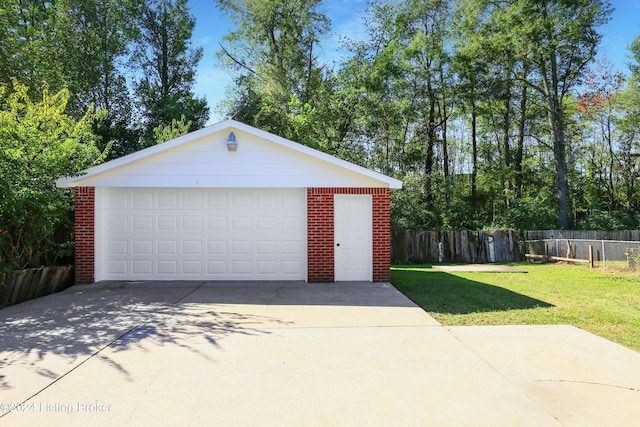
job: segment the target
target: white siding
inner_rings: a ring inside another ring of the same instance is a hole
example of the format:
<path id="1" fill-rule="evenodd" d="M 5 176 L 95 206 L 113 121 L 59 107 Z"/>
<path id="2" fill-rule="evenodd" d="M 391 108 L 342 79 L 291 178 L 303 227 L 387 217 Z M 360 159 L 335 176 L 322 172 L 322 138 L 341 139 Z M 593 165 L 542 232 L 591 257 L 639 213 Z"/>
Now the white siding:
<path id="1" fill-rule="evenodd" d="M 153 187 L 196 188 L 228 188 L 349 187 L 388 187 L 388 184 L 357 172 L 322 160 L 285 146 L 269 141 L 246 132 L 235 130 L 238 147 L 236 152 L 229 152 L 225 146 L 229 131 L 225 130 L 175 147 L 169 150 L 142 158 L 132 163 L 109 170 L 97 175 L 78 179 L 79 185 L 102 187 Z"/>

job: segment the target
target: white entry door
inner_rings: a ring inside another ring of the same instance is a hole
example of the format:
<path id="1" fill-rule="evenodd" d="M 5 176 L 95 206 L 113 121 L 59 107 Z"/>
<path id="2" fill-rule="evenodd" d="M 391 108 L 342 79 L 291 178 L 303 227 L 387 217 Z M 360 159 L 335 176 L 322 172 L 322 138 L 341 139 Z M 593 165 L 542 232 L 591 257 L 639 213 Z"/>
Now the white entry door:
<path id="1" fill-rule="evenodd" d="M 334 251 L 335 268 L 334 272 L 336 281 L 372 281 L 373 276 L 372 261 L 372 201 L 370 195 L 334 195 Z"/>

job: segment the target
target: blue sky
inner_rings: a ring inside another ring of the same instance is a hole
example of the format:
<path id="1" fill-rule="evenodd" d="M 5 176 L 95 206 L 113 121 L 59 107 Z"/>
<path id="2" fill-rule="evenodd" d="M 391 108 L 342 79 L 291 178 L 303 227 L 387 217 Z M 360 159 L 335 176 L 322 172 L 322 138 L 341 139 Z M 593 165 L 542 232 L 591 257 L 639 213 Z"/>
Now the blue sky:
<path id="1" fill-rule="evenodd" d="M 233 30 L 232 24 L 226 15 L 222 14 L 217 8 L 215 0 L 189 0 L 192 15 L 196 17 L 196 27 L 194 31 L 194 45 L 203 47 L 204 55 L 199 65 L 195 92 L 200 96 L 205 96 L 211 109 L 210 124 L 225 119 L 215 109 L 216 105 L 225 98 L 225 90 L 230 81 L 229 75 L 216 64 L 215 54 L 224 35 Z M 610 22 L 602 28 L 603 38 L 599 51 L 599 56 L 605 56 L 621 71 L 628 72 L 626 63 L 630 61 L 627 47 L 640 33 L 640 0 L 615 0 L 610 2 L 615 9 Z M 341 36 L 359 39 L 364 38 L 364 27 L 362 21 L 367 4 L 367 0 L 325 0 L 319 9 L 331 19 L 331 31 L 329 39 L 324 41 L 322 56 L 325 61 L 339 61 L 341 54 L 338 42 Z"/>

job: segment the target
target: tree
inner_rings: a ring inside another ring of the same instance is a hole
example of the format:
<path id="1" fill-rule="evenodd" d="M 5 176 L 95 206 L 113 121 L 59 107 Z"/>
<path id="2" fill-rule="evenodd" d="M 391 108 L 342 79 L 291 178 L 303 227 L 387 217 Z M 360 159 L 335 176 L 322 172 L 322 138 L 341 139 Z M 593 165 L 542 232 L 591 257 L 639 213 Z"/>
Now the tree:
<path id="1" fill-rule="evenodd" d="M 158 144 L 174 139 L 189 133 L 191 122 L 187 121 L 184 115 L 179 120 L 173 119 L 171 125 L 164 125 L 162 124 L 157 127 L 153 129 L 153 140 Z"/>
<path id="2" fill-rule="evenodd" d="M 101 150 L 110 145 L 109 158 L 116 158 L 138 150 L 138 135 L 133 122 L 134 108 L 127 82 L 125 64 L 130 44 L 136 37 L 136 10 L 141 0 L 57 0 L 66 4 L 65 15 L 70 22 L 71 29 L 67 43 L 65 65 L 66 72 L 68 76 L 68 86 L 71 96 L 69 108 L 74 117 L 79 117 L 92 105 L 99 111 L 106 111 L 102 119 L 94 123 L 94 131 L 100 138 L 98 143 Z"/>
<path id="3" fill-rule="evenodd" d="M 222 45 L 219 54 L 220 62 L 235 74 L 235 84 L 232 90 L 234 98 L 227 112 L 233 118 L 309 145 L 315 145 L 307 135 L 295 133 L 300 128 L 295 122 L 302 116 L 311 117 L 320 101 L 318 97 L 324 79 L 323 68 L 318 62 L 317 53 L 320 37 L 328 31 L 329 22 L 325 15 L 317 11 L 320 0 L 305 1 L 301 0 L 217 0 L 218 7 L 228 14 L 236 26 L 235 30 L 225 36 L 226 46 Z"/>
<path id="4" fill-rule="evenodd" d="M 612 64 L 606 58 L 597 62 L 595 68 L 587 70 L 584 84 L 585 88 L 577 101 L 579 111 L 587 121 L 592 121 L 595 125 L 592 131 L 594 142 L 605 147 L 607 159 L 604 174 L 603 187 L 606 191 L 606 201 L 607 207 L 611 211 L 617 208 L 616 191 L 616 169 L 619 162 L 617 158 L 615 147 L 615 127 L 614 123 L 620 95 L 624 82 L 624 75 L 614 69 Z"/>
<path id="5" fill-rule="evenodd" d="M 119 156 L 135 150 L 137 139 L 132 123 L 133 111 L 123 65 L 131 41 L 135 33 L 134 20 L 137 0 L 55 0 L 46 2 L 35 0 L 7 0 L 0 16 L 0 34 L 4 33 L 7 37 L 0 37 L 0 84 L 4 83 L 11 91 L 13 78 L 30 88 L 29 96 L 39 97 L 45 84 L 52 92 L 67 88 L 70 95 L 67 112 L 77 119 L 81 118 L 90 106 L 107 112 L 94 126 L 94 132 L 100 136 L 99 145 L 103 150 L 108 144 L 112 146 L 111 155 Z"/>
<path id="6" fill-rule="evenodd" d="M 439 0 L 402 2 L 384 1 L 372 4 L 369 11 L 368 29 L 371 39 L 355 46 L 354 64 L 360 63 L 365 80 L 363 117 L 358 119 L 366 136 L 371 164 L 387 173 L 403 176 L 409 183 L 402 192 L 393 196 L 403 215 L 415 217 L 399 221 L 408 224 L 420 223 L 422 227 L 438 227 L 441 223 L 440 214 L 447 209 L 450 194 L 448 122 L 453 108 L 453 98 L 449 89 L 452 83 L 450 54 L 447 47 L 450 41 L 446 23 L 450 18 L 447 2 Z"/>
<path id="7" fill-rule="evenodd" d="M 56 90 L 62 89 L 66 83 L 65 67 L 62 61 L 66 56 L 66 38 L 69 33 L 69 22 L 59 1 L 19 0 L 4 0 L 0 8 L 0 85 L 4 85 L 10 92 L 13 88 L 11 79 L 15 79 L 28 87 L 31 95 L 35 95 L 41 91 L 45 82 L 51 89 Z"/>
<path id="8" fill-rule="evenodd" d="M 209 113 L 205 99 L 196 97 L 193 91 L 197 65 L 202 57 L 202 48 L 192 48 L 191 39 L 195 23 L 194 17 L 190 16 L 186 0 L 150 0 L 144 7 L 140 21 L 140 33 L 133 59 L 133 63 L 139 67 L 143 75 L 135 84 L 135 90 L 143 122 L 143 136 L 148 139 L 153 138 L 153 130 L 159 126 L 171 126 L 174 120 L 180 120 L 183 115 L 189 124 L 189 130 L 193 131 L 203 127 L 208 119 Z"/>
<path id="9" fill-rule="evenodd" d="M 624 113 L 620 115 L 617 123 L 620 131 L 620 153 L 619 158 L 624 188 L 624 202 L 629 210 L 637 214 L 640 207 L 640 196 L 638 192 L 637 182 L 640 177 L 640 129 L 638 125 L 640 121 L 640 36 L 638 36 L 629 48 L 635 62 L 629 64 L 631 75 L 627 81 L 627 85 L 621 96 L 622 109 Z"/>
<path id="10" fill-rule="evenodd" d="M 612 10 L 607 1 L 597 0 L 518 0 L 508 4 L 504 9 L 497 5 L 491 8 L 491 12 L 498 15 L 498 19 L 502 24 L 501 29 L 509 38 L 515 47 L 514 52 L 519 52 L 532 65 L 528 75 L 518 77 L 521 81 L 540 94 L 545 101 L 555 163 L 559 224 L 562 229 L 569 229 L 568 210 L 569 206 L 566 164 L 565 112 L 567 99 L 572 91 L 581 81 L 584 68 L 594 59 L 601 36 L 597 31 L 598 27 L 607 22 Z"/>
<path id="11" fill-rule="evenodd" d="M 64 113 L 71 94 L 66 90 L 51 94 L 45 87 L 40 101 L 34 101 L 29 97 L 27 86 L 14 83 L 13 90 L 8 96 L 6 88 L 0 88 L 0 266 L 11 269 L 19 269 L 39 266 L 43 263 L 52 264 L 57 256 L 69 248 L 73 203 L 70 193 L 55 189 L 55 179 L 75 174 L 103 158 L 95 144 L 96 138 L 92 132 L 92 123 L 101 117 L 89 109 L 79 121 Z M 65 238 L 60 241 L 56 240 L 55 235 L 61 229 Z"/>

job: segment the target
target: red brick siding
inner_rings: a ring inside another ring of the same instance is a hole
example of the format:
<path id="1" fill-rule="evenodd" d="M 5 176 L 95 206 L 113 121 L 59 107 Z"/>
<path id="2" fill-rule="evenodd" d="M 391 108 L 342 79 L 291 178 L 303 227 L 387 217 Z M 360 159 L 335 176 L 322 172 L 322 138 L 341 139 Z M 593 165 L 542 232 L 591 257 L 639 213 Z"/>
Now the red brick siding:
<path id="1" fill-rule="evenodd" d="M 75 284 L 89 284 L 94 282 L 94 244 L 95 234 L 94 225 L 95 189 L 92 187 L 75 187 L 75 225 L 74 229 L 75 239 Z"/>
<path id="2" fill-rule="evenodd" d="M 391 244 L 390 219 L 390 189 L 380 189 L 387 191 L 373 193 L 372 199 L 373 221 L 373 281 L 378 282 L 390 282 L 390 276 Z"/>
<path id="3" fill-rule="evenodd" d="M 372 194 L 373 249 L 373 282 L 386 282 L 390 280 L 390 190 L 386 188 L 307 188 L 308 241 L 308 282 L 334 282 L 334 194 Z"/>

